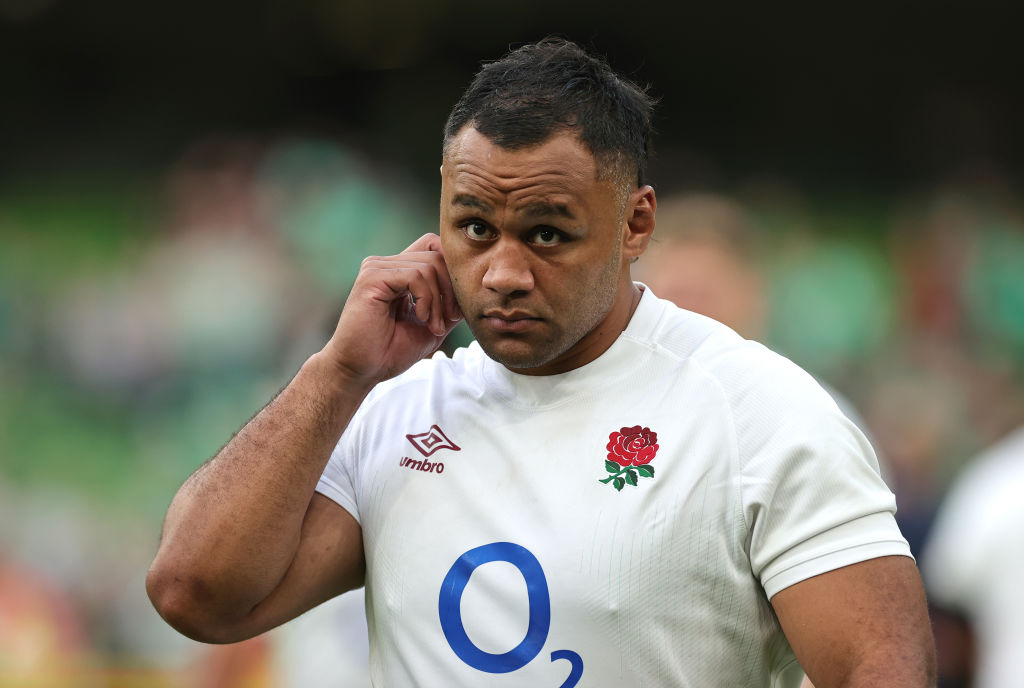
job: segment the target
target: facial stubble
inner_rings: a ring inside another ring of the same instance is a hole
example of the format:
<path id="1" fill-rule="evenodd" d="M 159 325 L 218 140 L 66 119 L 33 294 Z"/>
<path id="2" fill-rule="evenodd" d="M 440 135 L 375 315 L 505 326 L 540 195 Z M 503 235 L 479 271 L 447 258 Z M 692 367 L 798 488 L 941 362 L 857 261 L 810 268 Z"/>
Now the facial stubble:
<path id="1" fill-rule="evenodd" d="M 486 354 L 494 360 L 512 370 L 529 370 L 549 364 L 567 352 L 602 324 L 612 309 L 619 286 L 618 282 L 621 263 L 621 229 L 617 236 L 612 256 L 602 267 L 601 273 L 592 284 L 578 290 L 576 299 L 568 304 L 569 313 L 555 313 L 556 316 L 566 315 L 569 319 L 561 321 L 567 328 L 546 319 L 545 323 L 554 328 L 550 336 L 538 342 L 522 355 L 504 355 L 487 337 L 479 320 L 468 318 L 467 323 Z M 455 281 L 454 286 L 458 298 L 459 284 Z"/>

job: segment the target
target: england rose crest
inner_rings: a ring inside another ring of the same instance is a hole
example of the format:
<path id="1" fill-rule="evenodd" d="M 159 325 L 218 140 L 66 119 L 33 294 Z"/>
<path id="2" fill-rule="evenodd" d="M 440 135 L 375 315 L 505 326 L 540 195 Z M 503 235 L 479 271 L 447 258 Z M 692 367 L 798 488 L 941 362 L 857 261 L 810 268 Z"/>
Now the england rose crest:
<path id="1" fill-rule="evenodd" d="M 610 433 L 607 447 L 607 455 L 605 466 L 609 475 L 598 482 L 612 485 L 618 492 L 627 484 L 637 486 L 640 477 L 654 478 L 654 468 L 649 465 L 658 451 L 657 433 L 648 428 L 637 425 L 630 427 L 622 427 L 619 431 Z"/>

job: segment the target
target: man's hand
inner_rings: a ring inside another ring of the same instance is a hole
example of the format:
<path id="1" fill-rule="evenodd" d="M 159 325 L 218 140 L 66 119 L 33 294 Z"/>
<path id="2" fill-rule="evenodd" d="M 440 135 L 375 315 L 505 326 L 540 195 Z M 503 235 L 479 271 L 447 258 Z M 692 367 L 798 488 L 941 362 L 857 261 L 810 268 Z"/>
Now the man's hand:
<path id="1" fill-rule="evenodd" d="M 398 255 L 387 257 L 370 257 L 365 259 L 340 318 L 337 329 L 322 353 L 348 380 L 371 385 L 399 374 L 416 362 L 435 351 L 462 317 L 455 300 L 450 277 L 443 257 L 440 237 L 427 233 Z"/>

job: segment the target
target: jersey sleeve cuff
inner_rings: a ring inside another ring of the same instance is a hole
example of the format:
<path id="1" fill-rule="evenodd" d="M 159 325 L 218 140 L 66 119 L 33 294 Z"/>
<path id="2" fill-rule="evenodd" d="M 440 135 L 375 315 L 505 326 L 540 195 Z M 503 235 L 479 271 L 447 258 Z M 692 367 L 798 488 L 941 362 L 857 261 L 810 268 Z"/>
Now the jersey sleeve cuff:
<path id="1" fill-rule="evenodd" d="M 357 506 L 354 500 L 333 481 L 325 476 L 321 476 L 315 490 L 335 502 L 349 513 L 355 520 L 361 524 Z"/>
<path id="2" fill-rule="evenodd" d="M 884 556 L 900 555 L 913 558 L 908 544 L 899 532 L 889 512 L 881 512 L 863 516 L 817 535 L 791 549 L 767 566 L 761 575 L 762 585 L 769 599 L 783 589 L 811 577 L 863 561 Z"/>

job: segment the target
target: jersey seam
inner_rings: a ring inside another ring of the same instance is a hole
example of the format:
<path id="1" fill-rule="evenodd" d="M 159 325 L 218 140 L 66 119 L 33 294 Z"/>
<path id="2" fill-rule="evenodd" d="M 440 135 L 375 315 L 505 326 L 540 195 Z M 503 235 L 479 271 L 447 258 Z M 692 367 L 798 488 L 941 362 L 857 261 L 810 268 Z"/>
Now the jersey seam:
<path id="1" fill-rule="evenodd" d="M 742 541 L 746 543 L 746 539 L 750 532 L 750 525 L 747 521 L 742 485 L 743 474 L 741 468 L 739 443 L 735 420 L 735 411 L 729 400 L 729 396 L 718 377 L 696 356 L 692 352 L 687 355 L 681 355 L 661 345 L 655 344 L 655 349 L 679 362 L 689 361 L 701 371 L 711 382 L 720 395 L 727 413 L 725 417 L 728 423 L 729 430 L 727 433 L 731 450 L 730 461 L 735 480 L 735 486 L 734 494 L 739 504 L 739 514 L 744 530 Z"/>
<path id="2" fill-rule="evenodd" d="M 743 475 L 741 465 L 738 433 L 735 420 L 735 411 L 726 391 L 718 376 L 713 373 L 696 357 L 690 356 L 692 361 L 710 380 L 715 386 L 722 398 L 727 413 L 726 417 L 729 429 L 728 435 L 730 442 L 731 452 L 730 461 L 732 465 L 736 486 L 735 491 L 739 502 L 740 516 L 744 529 L 744 537 L 742 541 L 746 542 L 746 537 L 750 532 L 750 525 L 747 521 L 746 512 L 746 505 L 744 501 L 742 485 Z"/>

